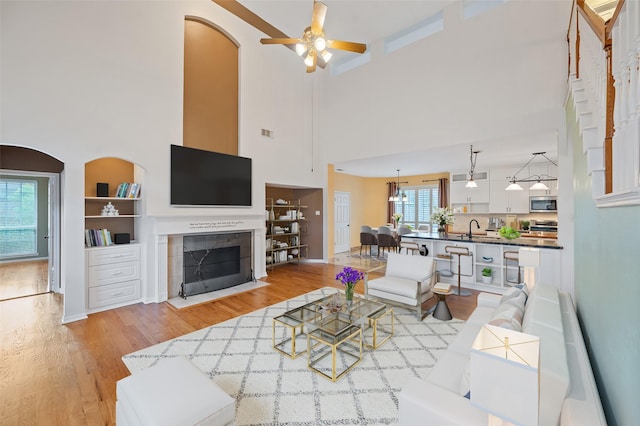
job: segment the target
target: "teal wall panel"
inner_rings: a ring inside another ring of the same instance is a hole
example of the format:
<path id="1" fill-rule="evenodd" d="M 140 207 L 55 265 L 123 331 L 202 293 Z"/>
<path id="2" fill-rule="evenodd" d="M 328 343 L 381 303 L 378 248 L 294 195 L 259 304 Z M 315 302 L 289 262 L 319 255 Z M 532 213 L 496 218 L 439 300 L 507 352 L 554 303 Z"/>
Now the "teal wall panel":
<path id="1" fill-rule="evenodd" d="M 640 391 L 640 206 L 597 208 L 592 196 L 591 178 L 587 173 L 587 161 L 582 149 L 582 141 L 575 119 L 575 110 L 567 107 L 567 128 L 572 132 L 574 171 L 575 296 L 578 314 L 583 330 L 608 423 L 612 425 L 637 425 L 640 418 L 640 405 L 637 401 Z"/>

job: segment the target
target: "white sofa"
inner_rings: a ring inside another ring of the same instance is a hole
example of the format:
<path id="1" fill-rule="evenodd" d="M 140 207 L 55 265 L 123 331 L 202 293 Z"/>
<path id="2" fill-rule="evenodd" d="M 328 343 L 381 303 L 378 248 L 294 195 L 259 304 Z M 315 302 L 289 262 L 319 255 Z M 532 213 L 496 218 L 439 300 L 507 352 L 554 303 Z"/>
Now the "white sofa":
<path id="1" fill-rule="evenodd" d="M 389 253 L 386 264 L 366 272 L 364 278 L 366 298 L 372 297 L 398 304 L 407 305 L 415 308 L 418 320 L 423 320 L 421 304 L 434 296 L 432 289 L 437 279 L 434 257 L 418 256 L 396 253 Z M 386 267 L 385 276 L 369 280 L 369 273 L 380 269 Z"/>
<path id="2" fill-rule="evenodd" d="M 471 405 L 470 400 L 464 396 L 469 390 L 470 377 L 468 368 L 470 348 L 481 327 L 486 323 L 500 325 L 540 337 L 540 377 L 539 424 L 543 426 L 552 425 L 607 425 L 576 315 L 569 294 L 559 292 L 555 287 L 537 284 L 527 298 L 526 293 L 518 294 L 518 289 L 509 290 L 504 297 L 482 292 L 478 297 L 478 304 L 465 326 L 438 361 L 425 380 L 413 377 L 404 385 L 399 398 L 399 424 L 405 426 L 430 424 L 445 425 L 487 425 L 487 414 Z M 524 317 L 518 307 L 515 311 L 508 305 L 521 303 L 525 297 Z"/>

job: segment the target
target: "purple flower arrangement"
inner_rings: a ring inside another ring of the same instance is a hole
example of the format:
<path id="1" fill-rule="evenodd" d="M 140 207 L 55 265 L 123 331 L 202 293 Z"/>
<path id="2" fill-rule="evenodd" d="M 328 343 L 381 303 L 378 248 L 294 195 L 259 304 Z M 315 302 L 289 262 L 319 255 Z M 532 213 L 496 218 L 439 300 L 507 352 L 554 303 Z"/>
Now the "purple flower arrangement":
<path id="1" fill-rule="evenodd" d="M 336 280 L 340 280 L 342 284 L 346 285 L 350 284 L 353 285 L 364 278 L 364 273 L 350 267 L 345 267 L 342 272 L 338 273 L 336 276 Z"/>
<path id="2" fill-rule="evenodd" d="M 350 267 L 345 267 L 342 272 L 338 273 L 336 276 L 336 280 L 339 280 L 345 287 L 345 296 L 348 304 L 350 304 L 353 299 L 354 288 L 357 282 L 364 278 L 364 273 Z"/>

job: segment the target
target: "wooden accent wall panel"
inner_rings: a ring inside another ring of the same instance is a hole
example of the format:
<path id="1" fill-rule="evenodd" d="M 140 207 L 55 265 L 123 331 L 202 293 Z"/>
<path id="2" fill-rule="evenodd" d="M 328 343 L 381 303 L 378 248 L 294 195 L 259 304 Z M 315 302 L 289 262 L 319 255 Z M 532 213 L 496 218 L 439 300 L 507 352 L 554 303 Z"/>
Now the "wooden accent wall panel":
<path id="1" fill-rule="evenodd" d="M 238 45 L 225 34 L 204 21 L 188 17 L 185 21 L 184 57 L 183 146 L 235 155 L 238 155 L 238 92 L 239 82 Z"/>
<path id="2" fill-rule="evenodd" d="M 101 158 L 89 162 L 85 164 L 85 197 L 96 197 L 96 183 L 100 182 L 109 184 L 109 196 L 114 197 L 119 184 L 125 182 L 131 183 L 134 182 L 134 167 L 133 163 L 116 158 Z"/>

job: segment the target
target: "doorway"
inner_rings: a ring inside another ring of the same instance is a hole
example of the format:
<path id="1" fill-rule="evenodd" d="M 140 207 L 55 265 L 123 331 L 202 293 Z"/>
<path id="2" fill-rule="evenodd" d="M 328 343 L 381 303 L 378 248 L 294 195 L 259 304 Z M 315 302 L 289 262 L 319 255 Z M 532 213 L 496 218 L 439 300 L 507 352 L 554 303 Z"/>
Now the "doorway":
<path id="1" fill-rule="evenodd" d="M 0 301 L 50 292 L 60 292 L 59 265 L 60 207 L 58 186 L 59 174 L 53 173 L 13 170 L 0 170 Z"/>
<path id="2" fill-rule="evenodd" d="M 335 224 L 334 247 L 334 253 L 340 253 L 350 251 L 350 193 L 348 192 L 334 191 L 334 212 Z"/>

